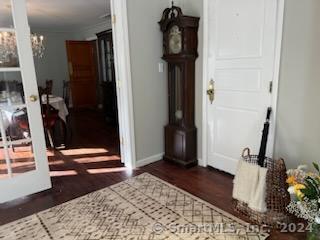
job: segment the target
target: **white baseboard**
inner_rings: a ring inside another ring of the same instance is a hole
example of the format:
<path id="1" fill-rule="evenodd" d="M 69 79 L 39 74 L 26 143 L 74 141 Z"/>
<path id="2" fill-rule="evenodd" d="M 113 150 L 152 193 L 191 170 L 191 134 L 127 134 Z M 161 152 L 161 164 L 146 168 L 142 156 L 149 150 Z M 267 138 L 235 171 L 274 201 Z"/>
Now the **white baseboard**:
<path id="1" fill-rule="evenodd" d="M 203 161 L 202 158 L 198 158 L 198 165 L 203 167 L 207 167 L 206 166 Z"/>
<path id="2" fill-rule="evenodd" d="M 136 164 L 136 167 L 142 167 L 149 164 L 156 162 L 162 159 L 164 154 L 165 153 L 161 153 L 154 155 L 144 159 L 138 160 Z"/>

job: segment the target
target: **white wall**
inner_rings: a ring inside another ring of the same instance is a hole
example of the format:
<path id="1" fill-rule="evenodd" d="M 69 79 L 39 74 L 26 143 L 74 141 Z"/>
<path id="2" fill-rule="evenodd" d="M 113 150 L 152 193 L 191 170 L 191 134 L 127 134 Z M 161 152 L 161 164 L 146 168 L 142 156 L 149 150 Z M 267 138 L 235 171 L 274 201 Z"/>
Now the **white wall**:
<path id="1" fill-rule="evenodd" d="M 280 77 L 279 102 L 278 112 L 276 142 L 276 147 L 275 152 L 277 157 L 284 157 L 289 167 L 295 167 L 299 164 L 304 163 L 311 165 L 312 161 L 320 161 L 320 112 L 319 108 L 320 98 L 320 30 L 319 26 L 320 18 L 320 0 L 286 0 L 285 13 L 282 54 Z"/>
<path id="2" fill-rule="evenodd" d="M 164 153 L 164 127 L 167 123 L 168 119 L 167 92 L 167 70 L 163 73 L 158 73 L 158 63 L 163 61 L 161 60 L 162 54 L 162 34 L 158 22 L 161 18 L 163 10 L 168 6 L 168 0 L 127 0 L 128 14 L 129 38 L 131 61 L 134 112 L 135 128 L 136 154 L 138 160 L 144 160 L 156 155 L 160 161 L 159 154 Z"/>

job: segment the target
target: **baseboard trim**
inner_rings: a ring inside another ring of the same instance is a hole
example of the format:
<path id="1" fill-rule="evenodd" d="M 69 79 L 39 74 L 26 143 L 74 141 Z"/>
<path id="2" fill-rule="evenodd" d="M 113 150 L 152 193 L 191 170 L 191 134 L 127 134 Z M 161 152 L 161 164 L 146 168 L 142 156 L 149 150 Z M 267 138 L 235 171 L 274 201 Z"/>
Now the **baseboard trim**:
<path id="1" fill-rule="evenodd" d="M 160 160 L 162 160 L 164 153 L 161 153 L 154 155 L 144 159 L 138 160 L 136 164 L 136 167 L 142 167 L 149 164 L 156 162 Z"/>
<path id="2" fill-rule="evenodd" d="M 202 158 L 198 158 L 198 165 L 202 167 L 206 167 L 206 166 L 203 161 Z"/>

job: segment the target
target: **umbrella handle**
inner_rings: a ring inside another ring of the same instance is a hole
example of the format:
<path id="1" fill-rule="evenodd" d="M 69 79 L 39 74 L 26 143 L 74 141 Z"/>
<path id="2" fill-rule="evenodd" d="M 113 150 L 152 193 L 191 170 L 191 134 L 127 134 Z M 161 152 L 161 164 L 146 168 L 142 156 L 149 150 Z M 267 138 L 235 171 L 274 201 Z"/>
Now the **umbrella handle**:
<path id="1" fill-rule="evenodd" d="M 270 120 L 271 112 L 272 114 L 272 109 L 270 106 L 267 110 L 267 114 L 266 121 L 269 121 Z"/>
<path id="2" fill-rule="evenodd" d="M 250 161 L 251 159 L 250 149 L 248 147 L 244 149 L 242 153 L 242 158 L 247 158 L 248 157 Z"/>

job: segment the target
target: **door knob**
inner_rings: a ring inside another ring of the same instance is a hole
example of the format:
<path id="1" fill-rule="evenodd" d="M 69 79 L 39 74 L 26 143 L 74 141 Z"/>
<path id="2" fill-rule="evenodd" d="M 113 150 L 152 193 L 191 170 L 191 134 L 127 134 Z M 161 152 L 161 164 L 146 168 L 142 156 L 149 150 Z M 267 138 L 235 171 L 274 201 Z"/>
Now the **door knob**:
<path id="1" fill-rule="evenodd" d="M 209 87 L 207 91 L 207 95 L 209 96 L 210 103 L 212 104 L 214 100 L 215 94 L 214 83 L 213 79 L 211 79 L 209 85 Z"/>
<path id="2" fill-rule="evenodd" d="M 36 102 L 38 100 L 38 96 L 34 95 L 31 95 L 29 98 L 31 102 Z"/>

